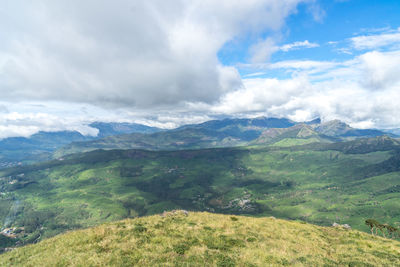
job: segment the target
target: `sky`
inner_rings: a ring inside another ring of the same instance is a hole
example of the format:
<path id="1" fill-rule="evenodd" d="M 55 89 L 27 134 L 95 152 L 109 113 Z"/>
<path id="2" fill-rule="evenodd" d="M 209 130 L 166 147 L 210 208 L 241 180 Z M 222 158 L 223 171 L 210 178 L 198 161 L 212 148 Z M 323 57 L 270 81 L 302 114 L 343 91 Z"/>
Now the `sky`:
<path id="1" fill-rule="evenodd" d="M 229 117 L 283 117 L 298 121 L 306 121 L 319 117 L 324 121 L 339 119 L 357 128 L 400 128 L 400 15 L 400 0 L 168 0 L 150 0 L 146 1 L 118 0 L 111 1 L 43 0 L 32 1 L 14 0 L 1 0 L 0 12 L 0 138 L 15 136 L 28 136 L 38 131 L 76 130 L 88 135 L 95 135 L 97 131 L 87 125 L 92 121 L 133 122 L 165 128 L 172 128 L 184 124 Z"/>

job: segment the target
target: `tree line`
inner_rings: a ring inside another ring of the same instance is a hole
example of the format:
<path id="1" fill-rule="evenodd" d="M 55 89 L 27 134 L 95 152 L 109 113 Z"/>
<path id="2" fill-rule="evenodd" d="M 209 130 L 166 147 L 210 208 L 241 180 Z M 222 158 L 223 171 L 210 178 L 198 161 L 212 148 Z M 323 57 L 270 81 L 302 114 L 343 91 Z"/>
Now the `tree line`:
<path id="1" fill-rule="evenodd" d="M 388 224 L 382 224 L 376 220 L 374 219 L 367 219 L 365 222 L 366 225 L 370 227 L 372 236 L 373 235 L 378 235 L 378 230 L 382 233 L 383 237 L 387 238 L 385 233 L 387 233 L 388 237 L 392 238 L 399 237 L 400 237 L 400 233 L 399 229 L 395 227 Z"/>

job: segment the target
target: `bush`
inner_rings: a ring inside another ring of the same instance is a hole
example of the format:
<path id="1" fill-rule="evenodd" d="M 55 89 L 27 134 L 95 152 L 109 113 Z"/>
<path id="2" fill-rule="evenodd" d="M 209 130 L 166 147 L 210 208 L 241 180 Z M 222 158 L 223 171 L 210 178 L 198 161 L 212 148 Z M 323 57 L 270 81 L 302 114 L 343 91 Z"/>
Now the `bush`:
<path id="1" fill-rule="evenodd" d="M 235 260 L 228 256 L 221 254 L 218 255 L 217 266 L 220 267 L 232 267 L 236 266 L 236 264 Z"/>
<path id="2" fill-rule="evenodd" d="M 180 243 L 173 246 L 173 251 L 180 255 L 184 255 L 186 251 L 190 249 L 190 245 L 189 244 L 185 242 L 186 243 Z"/>
<path id="3" fill-rule="evenodd" d="M 134 233 L 139 233 L 137 234 L 143 233 L 147 231 L 147 228 L 141 224 L 137 224 L 133 229 Z"/>
<path id="4" fill-rule="evenodd" d="M 253 237 L 249 237 L 248 239 L 247 237 L 247 242 L 253 242 L 257 241 L 257 238 Z"/>

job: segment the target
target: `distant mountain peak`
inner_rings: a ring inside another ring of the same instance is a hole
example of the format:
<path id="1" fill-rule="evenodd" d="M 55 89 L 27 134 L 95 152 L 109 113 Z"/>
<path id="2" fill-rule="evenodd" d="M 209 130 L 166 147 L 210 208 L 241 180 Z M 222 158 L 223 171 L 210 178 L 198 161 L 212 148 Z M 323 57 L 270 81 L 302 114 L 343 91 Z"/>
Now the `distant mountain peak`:
<path id="1" fill-rule="evenodd" d="M 319 118 L 315 118 L 317 119 L 314 119 L 310 121 L 305 122 L 305 124 L 311 125 L 320 124 L 321 124 L 321 119 Z"/>
<path id="2" fill-rule="evenodd" d="M 331 121 L 325 122 L 316 127 L 316 131 L 322 134 L 329 136 L 340 136 L 353 129 L 347 124 L 341 121 L 336 119 Z"/>
<path id="3" fill-rule="evenodd" d="M 109 122 L 94 122 L 88 125 L 91 127 L 99 130 L 98 137 L 104 137 L 114 135 L 124 134 L 139 133 L 153 133 L 161 131 L 161 129 L 155 127 L 151 127 L 149 126 L 136 123 L 132 123 L 124 122 L 120 123 L 114 122 L 107 123 Z"/>

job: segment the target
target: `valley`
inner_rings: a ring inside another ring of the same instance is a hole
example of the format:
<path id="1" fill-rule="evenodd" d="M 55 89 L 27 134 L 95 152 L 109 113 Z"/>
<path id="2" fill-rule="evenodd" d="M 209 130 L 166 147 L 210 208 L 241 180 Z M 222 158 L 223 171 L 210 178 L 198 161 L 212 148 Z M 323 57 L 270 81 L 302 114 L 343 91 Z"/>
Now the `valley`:
<path id="1" fill-rule="evenodd" d="M 286 146 L 275 145 L 255 145 L 247 147 L 168 151 L 124 150 L 99 150 L 67 156 L 48 162 L 0 171 L 1 204 L 0 215 L 4 227 L 23 227 L 25 231 L 20 241 L 24 243 L 53 236 L 67 230 L 83 228 L 111 221 L 155 214 L 172 209 L 183 209 L 260 217 L 271 216 L 328 226 L 335 222 L 349 225 L 356 230 L 369 231 L 364 219 L 371 218 L 398 226 L 400 219 L 400 204 L 397 200 L 400 196 L 400 146 L 398 141 L 386 136 L 334 143 L 315 143 Z"/>

